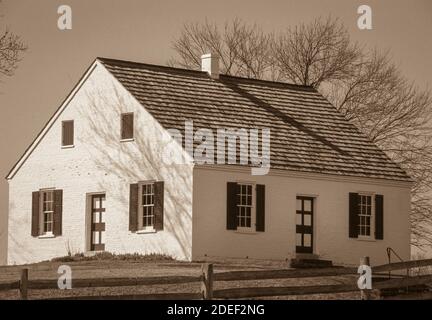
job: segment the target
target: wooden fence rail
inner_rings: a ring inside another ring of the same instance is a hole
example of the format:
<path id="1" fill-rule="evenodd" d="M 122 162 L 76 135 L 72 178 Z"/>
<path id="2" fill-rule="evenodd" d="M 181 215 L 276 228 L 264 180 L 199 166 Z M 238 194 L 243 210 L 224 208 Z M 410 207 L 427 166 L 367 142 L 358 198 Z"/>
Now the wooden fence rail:
<path id="1" fill-rule="evenodd" d="M 109 278 L 105 278 L 73 279 L 73 288 L 83 288 L 110 287 L 133 286 L 156 285 L 179 284 L 197 282 L 201 281 L 201 276 L 169 276 L 165 277 L 141 277 L 133 278 L 129 277 Z M 28 289 L 57 289 L 58 287 L 57 281 L 54 281 L 50 279 L 46 279 L 42 280 L 28 280 Z"/>
<path id="2" fill-rule="evenodd" d="M 201 288 L 199 293 L 193 293 L 187 292 L 181 293 L 143 294 L 117 296 L 113 295 L 78 296 L 58 298 L 59 299 L 147 299 L 180 299 L 184 300 L 195 299 L 225 299 L 278 296 L 314 294 L 324 294 L 350 292 L 359 290 L 356 282 L 347 284 L 329 285 L 295 286 L 271 287 L 250 287 L 213 290 L 214 281 L 222 281 L 226 282 L 237 281 L 301 278 L 323 277 L 357 275 L 357 268 L 345 268 L 301 269 L 291 270 L 287 269 L 277 270 L 239 271 L 220 272 L 214 273 L 212 264 L 202 264 L 201 274 L 197 276 L 138 277 L 134 278 L 107 278 L 73 279 L 73 288 L 86 288 L 132 286 L 180 284 L 200 282 Z M 0 291 L 19 289 L 21 299 L 27 299 L 29 289 L 57 289 L 58 285 L 56 280 L 40 280 L 28 278 L 28 269 L 23 269 L 20 281 L 0 282 Z M 378 290 L 412 286 L 423 284 L 432 283 L 432 274 L 412 277 L 405 277 L 372 283 L 374 290 Z M 375 276 L 381 272 L 393 271 L 432 266 L 432 259 L 393 263 L 372 267 L 372 271 Z M 363 291 L 362 298 L 369 299 L 370 291 Z M 423 297 L 430 297 L 424 293 Z"/>

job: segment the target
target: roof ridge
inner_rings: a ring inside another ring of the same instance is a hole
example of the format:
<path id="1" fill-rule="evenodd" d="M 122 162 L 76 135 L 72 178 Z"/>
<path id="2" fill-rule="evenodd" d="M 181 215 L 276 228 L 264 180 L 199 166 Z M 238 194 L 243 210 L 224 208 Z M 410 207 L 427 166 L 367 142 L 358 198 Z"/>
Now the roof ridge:
<path id="1" fill-rule="evenodd" d="M 309 85 L 303 85 L 285 82 L 268 80 L 262 79 L 252 78 L 242 77 L 230 75 L 220 74 L 224 78 L 228 78 L 237 79 L 246 82 L 258 82 L 270 85 L 284 87 L 290 87 L 296 89 L 303 89 L 307 91 L 316 92 L 318 91 L 313 87 Z"/>
<path id="2" fill-rule="evenodd" d="M 128 60 L 108 58 L 102 57 L 95 58 L 103 63 L 112 63 L 124 65 L 146 67 L 156 69 L 164 69 L 168 71 L 183 72 L 195 74 L 208 77 L 207 72 L 203 71 L 190 69 L 163 65 L 153 64 Z M 220 78 L 229 80 L 230 79 L 237 80 L 235 79 L 245 82 L 256 82 L 274 86 L 284 87 L 288 87 L 293 89 L 297 89 L 314 92 L 318 92 L 314 87 L 307 85 L 303 85 L 285 82 L 253 78 L 243 77 L 231 75 L 224 74 L 220 74 Z"/>
<path id="3" fill-rule="evenodd" d="M 207 73 L 203 71 L 196 70 L 183 68 L 174 67 L 163 65 L 152 64 L 141 62 L 139 62 L 128 60 L 115 59 L 102 57 L 97 57 L 96 60 L 98 60 L 102 62 L 103 63 L 110 63 L 108 62 L 125 65 L 140 66 L 146 66 L 144 67 L 163 69 L 174 71 L 179 71 L 191 73 L 194 73 L 202 75 L 207 75 Z"/>

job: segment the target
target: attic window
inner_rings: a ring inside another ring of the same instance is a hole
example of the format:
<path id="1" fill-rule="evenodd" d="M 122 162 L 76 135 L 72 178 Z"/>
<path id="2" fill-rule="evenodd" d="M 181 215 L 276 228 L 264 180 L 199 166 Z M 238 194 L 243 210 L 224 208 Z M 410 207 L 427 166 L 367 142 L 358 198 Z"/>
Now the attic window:
<path id="1" fill-rule="evenodd" d="M 65 147 L 69 147 L 74 145 L 74 122 L 73 120 L 69 120 L 67 121 L 63 121 L 62 124 L 62 146 Z"/>
<path id="2" fill-rule="evenodd" d="M 121 115 L 121 140 L 132 140 L 134 137 L 134 117 L 133 113 L 124 113 L 122 114 Z"/>

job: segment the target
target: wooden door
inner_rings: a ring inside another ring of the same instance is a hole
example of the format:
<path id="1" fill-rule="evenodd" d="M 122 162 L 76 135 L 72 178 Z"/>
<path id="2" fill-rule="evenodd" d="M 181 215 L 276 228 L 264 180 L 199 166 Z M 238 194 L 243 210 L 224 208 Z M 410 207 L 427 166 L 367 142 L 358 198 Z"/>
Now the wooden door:
<path id="1" fill-rule="evenodd" d="M 92 195 L 91 218 L 91 236 L 90 251 L 104 251 L 105 249 L 104 239 L 105 227 L 105 222 L 104 218 L 105 212 L 105 194 L 98 194 L 96 195 Z"/>
<path id="2" fill-rule="evenodd" d="M 314 241 L 313 232 L 314 208 L 314 198 L 309 197 L 297 196 L 296 221 L 296 253 L 313 253 L 313 239 Z"/>

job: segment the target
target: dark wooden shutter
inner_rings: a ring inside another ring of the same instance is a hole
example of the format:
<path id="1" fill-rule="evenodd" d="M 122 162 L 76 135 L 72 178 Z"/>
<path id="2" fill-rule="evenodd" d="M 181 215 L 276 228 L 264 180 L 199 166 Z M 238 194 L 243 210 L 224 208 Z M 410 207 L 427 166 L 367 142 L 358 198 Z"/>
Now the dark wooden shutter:
<path id="1" fill-rule="evenodd" d="M 133 137 L 133 113 L 127 113 L 121 115 L 121 139 L 132 139 Z"/>
<path id="2" fill-rule="evenodd" d="M 62 201 L 63 195 L 63 190 L 59 189 L 57 191 L 57 189 L 53 191 L 54 193 L 54 206 L 53 227 L 53 235 L 58 236 L 62 235 L 62 209 L 63 205 Z"/>
<path id="3" fill-rule="evenodd" d="M 383 212 L 383 195 L 377 195 L 379 194 L 375 195 L 375 238 L 381 240 L 383 239 L 383 225 L 384 221 Z"/>
<path id="4" fill-rule="evenodd" d="M 257 185 L 256 186 L 256 231 L 264 232 L 265 228 L 265 185 L 261 185 L 259 184 Z"/>
<path id="5" fill-rule="evenodd" d="M 154 222 L 154 226 L 155 230 L 163 230 L 164 225 L 163 220 L 164 222 L 164 183 L 163 181 L 159 181 L 154 183 L 154 217 L 155 221 Z"/>
<path id="6" fill-rule="evenodd" d="M 358 204 L 359 200 L 359 196 L 358 193 L 349 193 L 349 237 L 352 238 L 358 238 L 359 213 L 359 208 Z"/>
<path id="7" fill-rule="evenodd" d="M 74 144 L 74 121 L 72 120 L 70 121 L 63 121 L 62 124 L 62 145 L 65 146 L 69 146 Z"/>
<path id="8" fill-rule="evenodd" d="M 32 192 L 32 209 L 31 230 L 31 234 L 34 238 L 35 237 L 39 236 L 39 225 L 40 209 L 39 210 L 40 203 L 40 192 L 38 191 L 34 191 L 36 192 Z"/>
<path id="9" fill-rule="evenodd" d="M 227 230 L 236 230 L 237 228 L 237 204 L 238 184 L 234 182 L 228 182 L 227 185 Z"/>
<path id="10" fill-rule="evenodd" d="M 130 184 L 129 206 L 129 231 L 136 232 L 138 228 L 138 184 Z"/>

